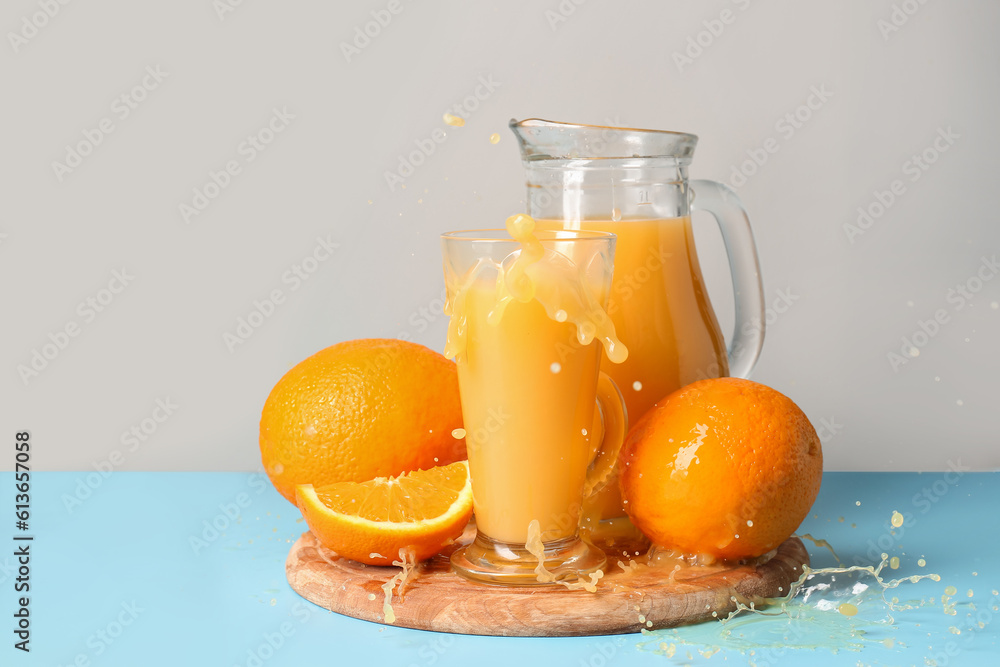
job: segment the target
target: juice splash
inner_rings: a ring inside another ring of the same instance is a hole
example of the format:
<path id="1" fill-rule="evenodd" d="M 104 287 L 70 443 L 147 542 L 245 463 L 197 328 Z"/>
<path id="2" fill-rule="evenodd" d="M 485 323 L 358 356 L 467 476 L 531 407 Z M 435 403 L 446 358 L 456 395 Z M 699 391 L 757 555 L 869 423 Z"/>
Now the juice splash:
<path id="1" fill-rule="evenodd" d="M 413 549 L 399 549 L 399 560 L 393 561 L 393 565 L 402 569 L 389 579 L 386 583 L 381 586 L 384 595 L 383 606 L 383 612 L 384 622 L 388 624 L 394 624 L 396 617 L 391 603 L 394 590 L 401 599 L 405 589 L 406 584 L 416 576 L 418 564 Z M 308 533 L 312 538 L 314 547 L 317 554 L 324 562 L 333 567 L 339 567 L 335 559 L 340 559 L 341 557 L 326 549 L 312 534 Z M 373 594 L 369 594 L 368 599 L 374 601 L 377 597 Z"/>
<path id="2" fill-rule="evenodd" d="M 700 651 L 715 652 L 723 648 L 741 651 L 748 655 L 750 665 L 771 664 L 789 650 L 827 648 L 836 653 L 841 650 L 859 651 L 866 646 L 894 641 L 894 612 L 916 609 L 921 603 L 900 603 L 898 598 L 887 599 L 888 593 L 906 583 L 915 583 L 924 579 L 941 581 L 936 573 L 895 579 L 882 578 L 882 571 L 888 564 L 887 556 L 876 566 L 857 566 L 814 569 L 804 565 L 802 574 L 784 597 L 771 600 L 766 610 L 737 601 L 737 609 L 716 623 L 704 623 L 684 628 L 683 633 L 676 629 L 643 632 L 647 640 L 639 644 L 640 649 L 673 656 L 679 647 L 690 647 Z M 784 624 L 775 618 L 785 616 Z"/>
<path id="3" fill-rule="evenodd" d="M 672 657 L 680 647 L 688 647 L 704 655 L 724 649 L 741 651 L 747 656 L 749 665 L 769 665 L 787 655 L 788 650 L 826 648 L 836 655 L 840 650 L 855 651 L 878 644 L 888 648 L 906 645 L 896 639 L 896 614 L 935 605 L 935 598 L 900 601 L 893 593 L 901 586 L 927 580 L 937 582 L 941 580 L 938 574 L 915 575 L 893 579 L 883 577 L 883 570 L 891 565 L 888 554 L 882 554 L 881 562 L 875 566 L 832 567 L 815 569 L 803 564 L 802 574 L 785 596 L 769 600 L 767 609 L 761 609 L 736 601 L 737 609 L 715 622 L 703 623 L 682 628 L 643 632 L 646 639 L 637 646 L 641 649 Z M 945 614 L 952 613 L 949 608 L 954 587 L 948 587 L 941 599 Z"/>
<path id="4" fill-rule="evenodd" d="M 808 540 L 818 547 L 826 548 L 831 554 L 839 565 L 843 565 L 843 562 L 830 543 L 824 539 L 816 538 L 808 533 L 798 535 L 799 538 Z M 894 565 L 891 569 L 897 569 Z M 896 560 L 898 565 L 898 557 Z"/>
<path id="5" fill-rule="evenodd" d="M 539 583 L 550 583 L 554 582 L 562 585 L 569 590 L 585 590 L 592 593 L 597 593 L 597 583 L 604 575 L 604 571 L 599 569 L 590 573 L 587 578 L 577 576 L 575 581 L 568 581 L 564 578 L 558 578 L 544 566 L 545 557 L 544 546 L 538 521 L 533 519 L 528 528 L 528 538 L 525 544 L 525 548 L 538 562 L 535 570 L 536 578 Z"/>
<path id="6" fill-rule="evenodd" d="M 793 582 L 786 596 L 770 600 L 770 605 L 778 608 L 765 611 L 757 610 L 737 601 L 737 609 L 729 614 L 724 620 L 729 621 L 742 612 L 752 611 L 762 615 L 789 615 L 788 603 L 801 594 L 801 602 L 808 604 L 813 596 L 820 596 L 816 608 L 826 612 L 835 607 L 843 616 L 853 616 L 869 602 L 875 602 L 875 607 L 880 610 L 884 609 L 884 623 L 891 624 L 895 621 L 890 612 L 914 609 L 915 605 L 899 603 L 898 598 L 886 600 L 887 593 L 905 583 L 916 583 L 922 580 L 941 581 L 938 574 L 915 575 L 896 579 L 885 579 L 880 575 L 889 562 L 888 554 L 883 554 L 878 566 L 856 566 L 814 569 L 807 565 L 802 566 L 803 572 L 797 581 Z M 838 582 L 837 575 L 841 575 L 840 583 L 834 587 L 833 583 Z M 836 604 L 836 599 L 845 598 L 840 604 Z"/>
<path id="7" fill-rule="evenodd" d="M 536 518 L 529 523 L 525 548 L 538 562 L 535 571 L 534 569 L 538 583 L 550 583 L 556 580 L 554 575 L 545 568 L 544 561 L 544 545 L 541 537 L 540 524 Z"/>
<path id="8" fill-rule="evenodd" d="M 381 586 L 384 594 L 383 609 L 384 623 L 392 624 L 397 620 L 391 604 L 394 589 L 396 589 L 397 595 L 402 598 L 406 584 L 416 575 L 417 563 L 413 550 L 403 548 L 399 550 L 399 560 L 393 561 L 393 565 L 402 569 Z"/>
<path id="9" fill-rule="evenodd" d="M 468 275 L 457 278 L 457 284 L 450 284 L 444 312 L 450 319 L 444 355 L 459 361 L 467 349 L 467 334 L 470 293 L 482 291 L 484 282 L 489 283 L 488 275 L 495 272 L 494 299 L 487 322 L 498 327 L 510 303 L 517 302 L 525 304 L 534 301 L 541 305 L 549 319 L 574 325 L 579 345 L 587 345 L 596 338 L 601 342 L 606 356 L 611 363 L 622 364 L 628 357 L 628 350 L 618 337 L 613 323 L 606 310 L 601 305 L 594 281 L 586 279 L 585 267 L 579 267 L 565 255 L 553 250 L 546 250 L 535 234 L 535 221 L 529 215 L 517 214 L 506 219 L 506 230 L 521 247 L 499 263 L 483 258 Z"/>
<path id="10" fill-rule="evenodd" d="M 633 354 L 623 363 L 602 363 L 602 370 L 610 375 L 623 391 L 632 424 L 637 422 L 656 402 L 676 389 L 702 378 L 728 375 L 726 345 L 710 302 L 694 244 L 694 235 L 690 217 L 638 219 L 623 219 L 613 211 L 610 218 L 573 221 L 542 219 L 537 220 L 538 229 L 576 229 L 612 232 L 617 236 L 613 282 L 608 310 L 617 331 Z"/>

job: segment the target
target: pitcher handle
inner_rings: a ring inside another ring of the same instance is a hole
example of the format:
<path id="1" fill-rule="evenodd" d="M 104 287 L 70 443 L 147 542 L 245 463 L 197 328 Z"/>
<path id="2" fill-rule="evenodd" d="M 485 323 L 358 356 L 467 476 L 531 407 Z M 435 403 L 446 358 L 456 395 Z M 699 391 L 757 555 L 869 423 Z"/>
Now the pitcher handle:
<path id="1" fill-rule="evenodd" d="M 611 479 L 627 430 L 627 413 L 623 397 L 615 382 L 605 372 L 600 372 L 597 387 L 597 407 L 600 417 L 600 424 L 602 428 L 600 443 L 587 471 L 584 489 L 584 499 L 604 488 Z"/>
<path id="2" fill-rule="evenodd" d="M 712 213 L 718 223 L 727 252 L 735 296 L 735 320 L 734 331 L 728 347 L 729 376 L 747 378 L 753 370 L 762 349 L 765 327 L 763 290 L 757 253 L 748 215 L 735 192 L 723 184 L 709 180 L 692 180 L 690 184 L 692 192 L 691 209 Z"/>

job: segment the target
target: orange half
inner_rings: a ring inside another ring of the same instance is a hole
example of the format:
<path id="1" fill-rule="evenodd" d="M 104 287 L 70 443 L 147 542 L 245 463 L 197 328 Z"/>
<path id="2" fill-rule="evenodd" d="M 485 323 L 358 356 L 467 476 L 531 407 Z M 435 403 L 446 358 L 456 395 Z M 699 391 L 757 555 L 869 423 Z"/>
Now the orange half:
<path id="1" fill-rule="evenodd" d="M 308 484 L 296 486 L 295 500 L 309 528 L 322 545 L 344 557 L 371 565 L 389 565 L 400 559 L 400 549 L 412 549 L 416 560 L 423 560 L 439 552 L 446 545 L 461 535 L 472 515 L 473 503 L 471 480 L 467 461 L 460 461 L 449 465 L 414 471 L 394 477 L 379 477 L 366 482 L 344 482 L 318 487 Z"/>

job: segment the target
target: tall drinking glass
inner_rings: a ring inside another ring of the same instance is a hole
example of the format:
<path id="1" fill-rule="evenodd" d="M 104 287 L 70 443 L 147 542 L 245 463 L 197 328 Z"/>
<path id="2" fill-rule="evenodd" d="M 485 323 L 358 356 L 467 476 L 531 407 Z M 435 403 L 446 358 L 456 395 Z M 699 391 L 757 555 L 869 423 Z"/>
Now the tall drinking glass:
<path id="1" fill-rule="evenodd" d="M 539 577 L 539 560 L 556 580 L 589 573 L 605 566 L 604 552 L 581 540 L 578 528 L 583 500 L 602 487 L 610 477 L 626 430 L 625 404 L 614 382 L 600 370 L 602 343 L 609 356 L 622 359 L 627 353 L 615 337 L 614 327 L 606 312 L 611 283 L 615 240 L 614 234 L 592 231 L 539 231 L 537 257 L 526 263 L 525 248 L 501 229 L 445 233 L 442 242 L 450 321 L 446 355 L 456 359 L 473 490 L 477 532 L 476 541 L 452 554 L 452 565 L 459 574 L 481 582 L 524 585 L 547 582 L 546 576 Z"/>

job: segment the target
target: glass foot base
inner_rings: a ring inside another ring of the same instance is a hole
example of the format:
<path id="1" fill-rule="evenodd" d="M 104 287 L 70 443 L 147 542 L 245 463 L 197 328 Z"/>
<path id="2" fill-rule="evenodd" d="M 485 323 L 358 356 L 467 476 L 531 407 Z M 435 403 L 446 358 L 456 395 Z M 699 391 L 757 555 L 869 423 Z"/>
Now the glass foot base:
<path id="1" fill-rule="evenodd" d="M 557 582 L 539 582 L 535 570 L 538 565 L 538 559 L 526 550 L 524 546 L 497 541 L 479 532 L 472 543 L 455 551 L 451 557 L 452 568 L 461 576 L 480 583 L 527 586 L 551 585 Z M 544 567 L 559 580 L 574 581 L 606 566 L 607 560 L 603 551 L 587 543 L 578 537 L 571 537 L 544 544 Z"/>

